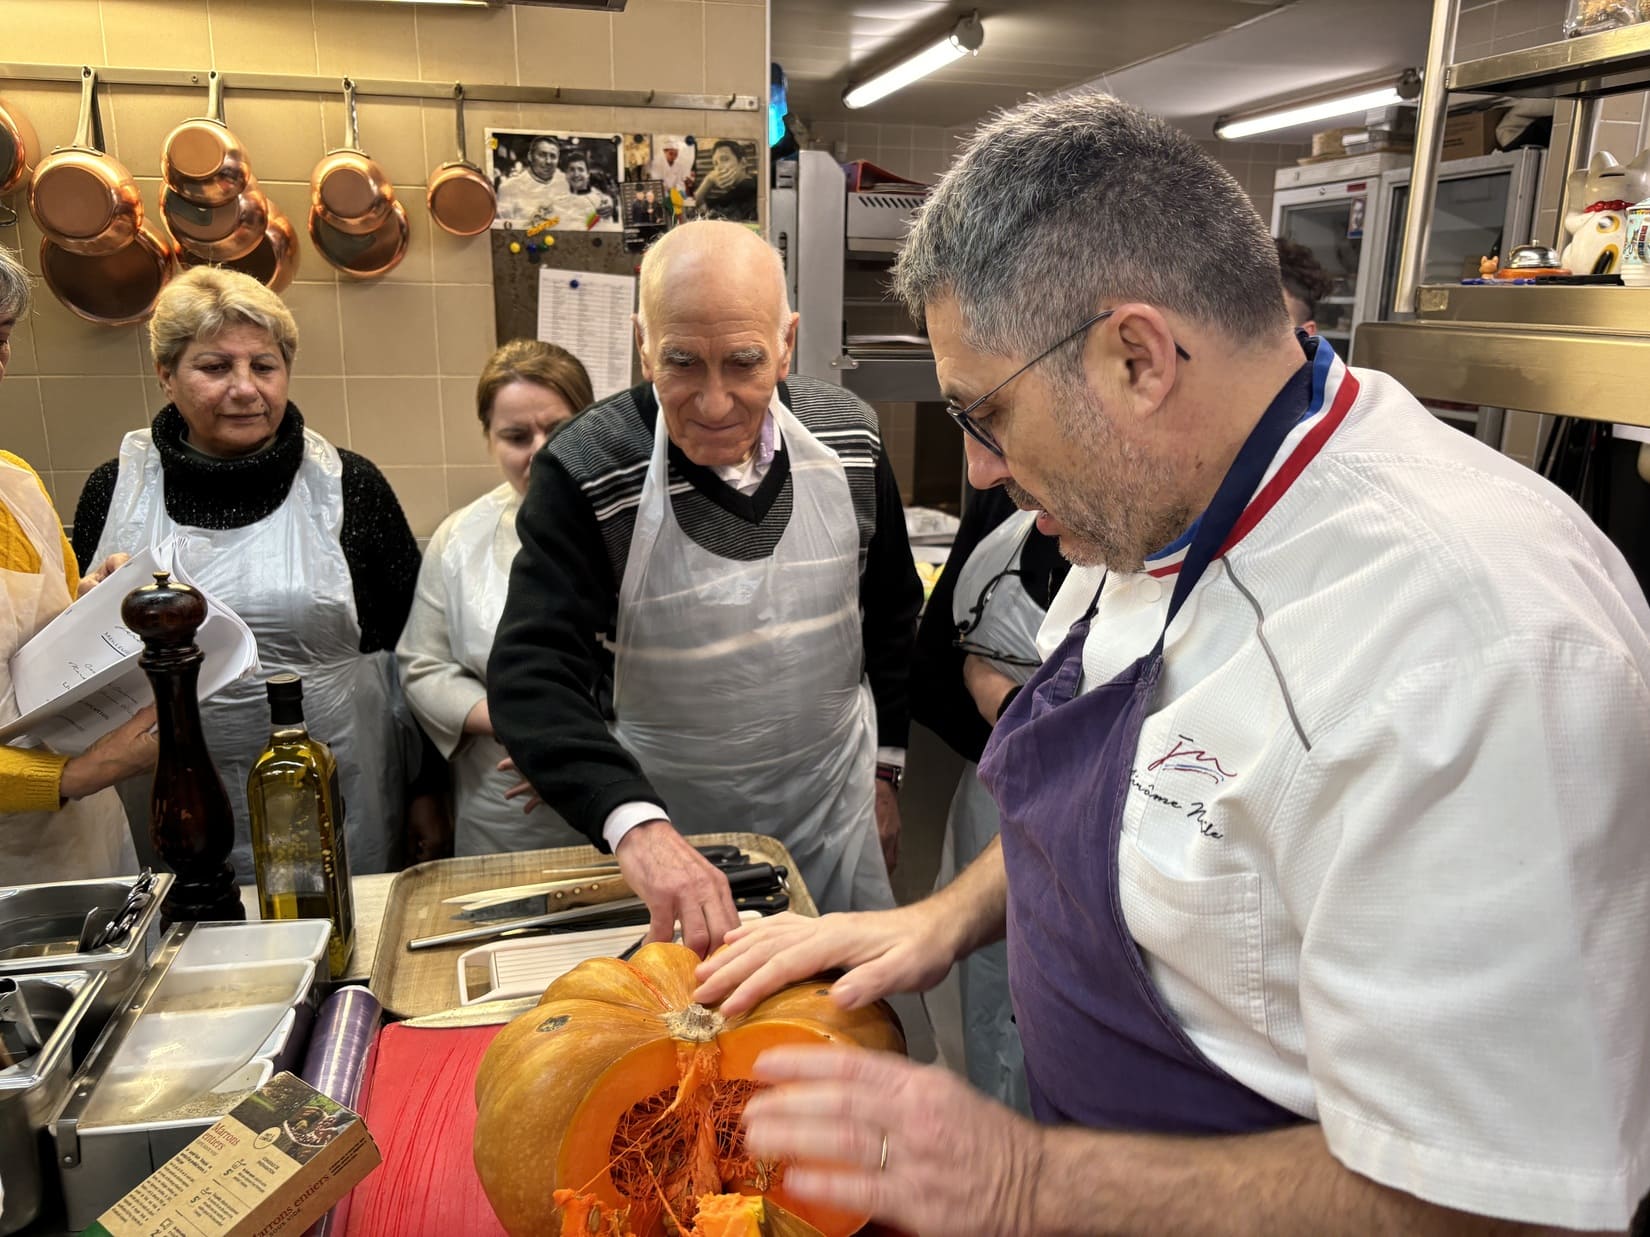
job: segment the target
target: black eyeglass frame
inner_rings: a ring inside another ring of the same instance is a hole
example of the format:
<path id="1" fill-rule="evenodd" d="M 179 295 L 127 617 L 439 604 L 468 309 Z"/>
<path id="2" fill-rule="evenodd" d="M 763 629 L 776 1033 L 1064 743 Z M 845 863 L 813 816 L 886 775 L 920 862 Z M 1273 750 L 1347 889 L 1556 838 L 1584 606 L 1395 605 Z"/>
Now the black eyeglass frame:
<path id="1" fill-rule="evenodd" d="M 965 407 L 949 399 L 945 406 L 945 411 L 967 435 L 998 458 L 1003 458 L 1003 450 L 989 431 L 972 418 L 973 412 L 1005 387 L 1062 346 L 1118 311 L 1115 307 L 1100 312 L 1089 318 Z M 1190 354 L 1177 342 L 1175 346 L 1176 355 L 1188 362 L 1192 360 Z"/>

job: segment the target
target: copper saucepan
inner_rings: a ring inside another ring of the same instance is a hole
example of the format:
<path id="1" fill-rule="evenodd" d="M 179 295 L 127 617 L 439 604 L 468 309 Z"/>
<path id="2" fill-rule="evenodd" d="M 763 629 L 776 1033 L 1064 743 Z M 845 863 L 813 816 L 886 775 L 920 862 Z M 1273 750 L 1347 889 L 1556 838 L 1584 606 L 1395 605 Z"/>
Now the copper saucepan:
<path id="1" fill-rule="evenodd" d="M 102 150 L 103 138 L 100 112 L 97 107 L 95 70 L 85 66 L 82 77 L 82 101 L 76 134 L 72 146 L 58 148 L 39 162 L 29 188 L 29 210 L 43 233 L 61 249 L 84 256 L 106 255 L 133 243 L 144 221 L 143 209 L 138 187 L 125 167 Z"/>
<path id="2" fill-rule="evenodd" d="M 309 234 L 321 256 L 339 270 L 360 279 L 374 278 L 388 273 L 403 259 L 408 245 L 409 229 L 406 211 L 400 202 L 392 202 L 390 211 L 384 223 L 374 233 L 356 234 L 340 231 L 325 218 L 318 207 L 312 207 L 308 221 Z"/>
<path id="3" fill-rule="evenodd" d="M 246 191 L 224 204 L 213 207 L 202 206 L 186 200 L 169 186 L 162 190 L 162 212 L 170 229 L 183 247 L 202 259 L 213 262 L 227 262 L 244 257 L 255 249 L 263 239 L 270 219 L 270 205 L 254 178 L 249 178 Z"/>
<path id="4" fill-rule="evenodd" d="M 185 268 L 200 265 L 220 265 L 251 275 L 277 293 L 283 292 L 291 283 L 298 269 L 299 257 L 298 237 L 292 224 L 272 203 L 265 233 L 251 252 L 237 259 L 213 263 L 184 248 L 180 254 L 180 261 Z"/>
<path id="5" fill-rule="evenodd" d="M 345 77 L 346 145 L 328 153 L 312 172 L 312 216 L 316 211 L 335 231 L 361 236 L 377 234 L 390 217 L 396 200 L 393 186 L 383 169 L 360 149 L 354 83 Z"/>
<path id="6" fill-rule="evenodd" d="M 457 121 L 457 159 L 444 163 L 431 174 L 427 186 L 427 206 L 434 221 L 443 229 L 457 236 L 473 236 L 487 230 L 495 219 L 497 206 L 494 188 L 482 170 L 468 160 L 463 109 L 463 86 L 457 83 L 454 90 Z"/>
<path id="7" fill-rule="evenodd" d="M 226 206 L 246 193 L 252 182 L 250 160 L 245 148 L 226 125 L 224 120 L 222 79 L 215 70 L 209 73 L 209 98 L 206 116 L 183 121 L 167 138 L 163 149 L 162 175 L 168 187 L 184 201 L 206 208 Z"/>
<path id="8" fill-rule="evenodd" d="M 152 220 L 141 223 L 131 243 L 112 253 L 93 257 L 67 250 L 48 237 L 42 240 L 40 263 L 44 280 L 60 301 L 79 317 L 100 325 L 123 326 L 147 320 L 159 295 L 176 271 L 176 246 Z"/>
<path id="9" fill-rule="evenodd" d="M 0 99 L 0 195 L 10 193 L 24 183 L 30 171 L 39 161 L 39 147 L 34 129 L 18 109 Z"/>

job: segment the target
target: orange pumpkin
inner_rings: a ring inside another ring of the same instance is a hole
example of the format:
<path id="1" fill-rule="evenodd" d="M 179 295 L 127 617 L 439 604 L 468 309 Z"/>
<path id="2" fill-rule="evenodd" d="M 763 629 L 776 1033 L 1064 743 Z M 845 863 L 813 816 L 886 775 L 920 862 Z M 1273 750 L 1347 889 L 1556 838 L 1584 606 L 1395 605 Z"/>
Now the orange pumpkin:
<path id="1" fill-rule="evenodd" d="M 842 1011 L 818 980 L 785 988 L 740 1017 L 728 1019 L 692 1001 L 698 957 L 680 944 L 645 945 L 628 963 L 607 957 L 586 961 L 550 985 L 538 1007 L 504 1027 L 487 1051 L 476 1076 L 477 1119 L 473 1152 L 478 1175 L 501 1223 L 512 1237 L 571 1232 L 572 1206 L 582 1208 L 576 1220 L 598 1224 L 594 1231 L 660 1237 L 689 1230 L 704 1196 L 728 1193 L 764 1196 L 826 1237 L 849 1237 L 868 1219 L 793 1198 L 784 1189 L 785 1164 L 758 1160 L 744 1152 L 740 1114 L 758 1084 L 751 1077 L 756 1057 L 780 1044 L 845 1044 L 902 1053 L 904 1039 L 886 1006 Z"/>

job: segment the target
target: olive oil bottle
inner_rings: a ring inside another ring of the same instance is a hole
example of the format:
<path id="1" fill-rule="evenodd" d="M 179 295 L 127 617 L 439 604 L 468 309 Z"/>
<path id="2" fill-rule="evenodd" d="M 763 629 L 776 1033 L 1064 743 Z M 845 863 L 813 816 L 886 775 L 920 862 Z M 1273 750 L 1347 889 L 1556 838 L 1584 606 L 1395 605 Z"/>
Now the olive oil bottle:
<path id="1" fill-rule="evenodd" d="M 261 915 L 265 919 L 327 918 L 333 924 L 327 953 L 333 979 L 342 976 L 354 945 L 353 903 L 345 844 L 345 817 L 335 758 L 328 746 L 308 733 L 303 716 L 301 679 L 292 673 L 273 675 L 267 684 L 272 720 L 271 740 L 250 771 L 247 790 L 252 844 Z"/>

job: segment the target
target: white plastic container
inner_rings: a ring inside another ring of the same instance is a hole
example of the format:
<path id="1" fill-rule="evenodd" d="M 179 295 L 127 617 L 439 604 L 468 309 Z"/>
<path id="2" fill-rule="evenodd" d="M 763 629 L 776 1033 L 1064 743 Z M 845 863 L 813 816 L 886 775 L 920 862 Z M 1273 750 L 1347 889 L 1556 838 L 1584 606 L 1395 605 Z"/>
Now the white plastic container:
<path id="1" fill-rule="evenodd" d="M 318 963 L 325 957 L 331 926 L 328 920 L 288 920 L 237 922 L 197 925 L 179 950 L 173 966 L 188 968 L 217 965 L 243 966 L 259 963 L 306 960 Z"/>

